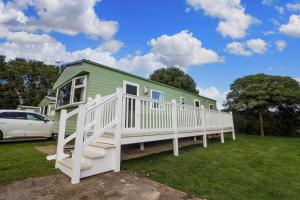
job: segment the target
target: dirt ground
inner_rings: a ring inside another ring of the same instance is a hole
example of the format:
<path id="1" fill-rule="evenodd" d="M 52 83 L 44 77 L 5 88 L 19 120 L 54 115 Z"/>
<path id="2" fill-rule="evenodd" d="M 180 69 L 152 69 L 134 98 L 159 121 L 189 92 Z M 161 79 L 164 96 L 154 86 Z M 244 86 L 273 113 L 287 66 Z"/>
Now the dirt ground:
<path id="1" fill-rule="evenodd" d="M 54 175 L 43 177 L 31 178 L 3 185 L 0 185 L 0 200 L 38 200 L 40 199 L 45 200 L 56 199 L 54 200 L 67 199 L 97 199 L 114 200 L 118 199 L 127 200 L 185 200 L 199 199 L 190 195 L 171 188 L 164 185 L 129 172 L 122 172 L 118 173 L 108 172 L 80 180 L 82 181 L 78 184 L 72 185 L 69 178 L 61 173 Z"/>

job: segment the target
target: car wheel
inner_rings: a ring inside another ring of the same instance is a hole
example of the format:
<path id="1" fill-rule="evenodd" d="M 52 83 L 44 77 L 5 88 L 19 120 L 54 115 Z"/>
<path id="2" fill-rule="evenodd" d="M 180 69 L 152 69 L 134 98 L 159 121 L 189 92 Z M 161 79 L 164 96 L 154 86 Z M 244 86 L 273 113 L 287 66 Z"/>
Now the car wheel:
<path id="1" fill-rule="evenodd" d="M 54 140 L 55 138 L 55 134 L 53 132 L 49 138 L 50 140 Z"/>

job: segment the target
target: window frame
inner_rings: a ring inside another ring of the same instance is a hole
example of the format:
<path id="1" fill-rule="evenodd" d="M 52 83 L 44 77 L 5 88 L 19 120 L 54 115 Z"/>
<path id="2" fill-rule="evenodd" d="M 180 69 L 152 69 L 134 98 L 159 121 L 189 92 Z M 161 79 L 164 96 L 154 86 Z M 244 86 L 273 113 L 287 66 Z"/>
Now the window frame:
<path id="1" fill-rule="evenodd" d="M 135 96 L 135 95 L 127 94 L 126 91 L 126 85 L 130 85 L 138 87 L 137 88 L 137 95 L 136 96 L 140 97 L 139 96 L 139 84 L 125 80 L 123 82 L 123 93 L 127 95 Z"/>
<path id="2" fill-rule="evenodd" d="M 86 86 L 86 75 L 82 75 L 84 76 L 79 76 L 72 79 L 72 83 L 71 96 L 72 96 L 71 99 L 72 100 L 71 103 L 74 104 L 78 104 L 83 103 L 85 102 Z M 77 102 L 74 103 L 74 97 L 75 89 L 79 89 L 77 88 L 83 88 L 84 92 L 83 90 L 83 97 L 82 99 L 84 100 Z M 79 78 L 84 78 L 83 84 L 82 85 L 78 85 L 76 86 L 75 84 L 77 79 L 81 79 Z"/>
<path id="3" fill-rule="evenodd" d="M 165 100 L 165 96 L 164 92 L 158 90 L 152 89 L 150 91 L 150 99 L 156 101 L 160 102 L 164 102 Z M 157 92 L 162 94 L 162 100 L 157 99 L 153 99 L 152 91 L 153 92 Z M 161 110 L 164 108 L 161 106 L 156 106 L 155 108 L 155 103 L 157 102 L 152 102 L 151 109 L 157 109 Z"/>
<path id="4" fill-rule="evenodd" d="M 185 99 L 186 98 L 181 96 L 179 101 L 180 105 L 186 105 Z M 184 101 L 182 103 L 182 98 Z"/>
<path id="5" fill-rule="evenodd" d="M 194 107 L 199 108 L 201 107 L 200 100 L 196 99 L 194 99 Z M 199 107 L 196 107 L 196 102 L 200 103 L 199 104 Z"/>
<path id="6" fill-rule="evenodd" d="M 84 103 L 86 99 L 86 95 L 87 79 L 87 75 L 81 75 L 83 76 L 78 76 L 74 77 L 57 88 L 56 92 L 56 96 L 55 109 L 59 109 L 64 108 L 69 106 L 73 106 L 78 105 Z M 58 92 L 60 89 L 61 88 L 70 83 L 71 83 L 70 99 L 69 104 L 61 105 L 63 106 L 58 106 Z M 78 88 L 84 88 L 83 97 L 83 101 L 78 102 L 74 102 L 74 90 Z M 81 85 L 75 86 L 75 83 L 77 79 L 81 79 L 79 78 L 84 78 L 84 83 Z"/>

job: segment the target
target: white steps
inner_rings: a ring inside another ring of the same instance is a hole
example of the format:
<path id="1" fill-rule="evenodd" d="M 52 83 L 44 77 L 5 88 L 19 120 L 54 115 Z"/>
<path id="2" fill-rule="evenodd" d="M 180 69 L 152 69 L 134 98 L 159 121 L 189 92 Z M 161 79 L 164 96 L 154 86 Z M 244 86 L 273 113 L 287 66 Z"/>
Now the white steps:
<path id="1" fill-rule="evenodd" d="M 114 170 L 115 162 L 115 145 L 110 143 L 102 143 L 105 142 L 112 142 L 109 140 L 114 140 L 113 138 L 109 138 L 108 140 L 102 140 L 102 137 L 96 140 L 92 143 L 83 149 L 81 160 L 80 173 L 80 178 L 81 178 L 98 174 L 104 172 Z M 61 171 L 67 175 L 72 178 L 73 165 L 72 158 L 74 152 L 72 150 L 71 152 L 72 156 L 64 159 L 58 162 L 59 163 L 58 167 Z"/>
<path id="2" fill-rule="evenodd" d="M 103 148 L 106 149 L 115 148 L 115 145 L 111 144 L 104 143 L 100 142 L 94 142 L 90 144 L 90 146 Z"/>
<path id="3" fill-rule="evenodd" d="M 96 139 L 95 142 L 97 142 L 109 144 L 114 144 L 115 143 L 114 139 L 115 138 L 110 136 L 110 135 L 105 135 L 101 136 L 101 137 Z"/>
<path id="4" fill-rule="evenodd" d="M 59 162 L 65 166 L 71 169 L 72 169 L 72 158 L 66 158 L 60 161 Z M 91 165 L 90 164 L 83 161 L 81 163 L 81 170 L 85 170 L 91 168 Z"/>
<path id="5" fill-rule="evenodd" d="M 96 159 L 105 157 L 105 151 L 102 149 L 98 148 L 94 148 L 90 146 L 87 146 L 84 150 L 82 155 L 88 158 L 92 159 Z"/>

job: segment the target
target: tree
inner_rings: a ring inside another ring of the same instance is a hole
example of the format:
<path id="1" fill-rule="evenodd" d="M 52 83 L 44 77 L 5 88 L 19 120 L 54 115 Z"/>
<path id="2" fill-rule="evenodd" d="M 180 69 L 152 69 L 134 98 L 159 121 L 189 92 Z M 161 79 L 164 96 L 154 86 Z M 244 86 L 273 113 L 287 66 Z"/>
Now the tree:
<path id="1" fill-rule="evenodd" d="M 295 113 L 299 113 L 300 103 L 300 87 L 299 83 L 295 80 L 289 77 L 278 76 L 274 76 L 262 74 L 252 75 L 246 76 L 242 78 L 236 79 L 230 87 L 231 91 L 227 94 L 227 101 L 225 105 L 228 109 L 236 111 L 251 112 L 258 114 L 260 126 L 260 133 L 263 137 L 265 133 L 264 128 L 264 113 L 273 113 L 273 115 L 284 115 L 281 113 L 289 113 L 293 112 Z M 292 116 L 291 114 L 288 116 Z"/>
<path id="2" fill-rule="evenodd" d="M 199 92 L 196 88 L 196 84 L 192 77 L 190 76 L 180 69 L 175 67 L 171 67 L 169 68 L 162 68 L 154 71 L 149 77 L 149 79 L 155 81 L 169 85 L 187 91 L 197 94 L 199 94 Z"/>
<path id="3" fill-rule="evenodd" d="M 14 109 L 20 104 L 37 106 L 40 100 L 46 95 L 48 90 L 53 82 L 57 79 L 58 75 L 58 68 L 54 66 L 48 65 L 38 61 L 27 61 L 24 59 L 17 59 L 5 62 L 5 56 L 0 56 L 0 71 L 1 69 L 0 78 L 0 109 L 7 109 L 9 108 Z"/>

